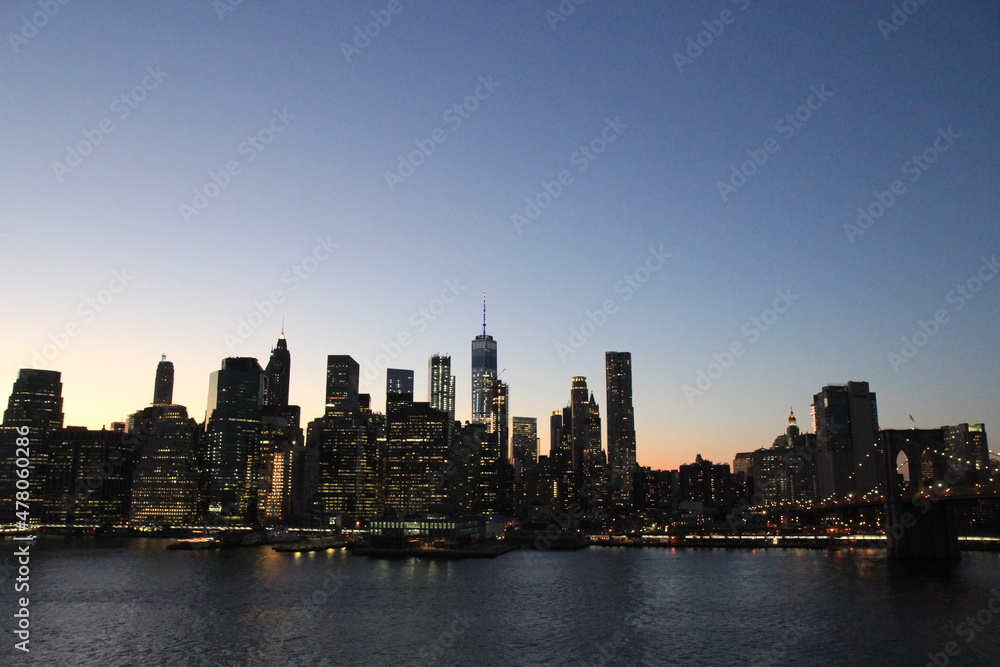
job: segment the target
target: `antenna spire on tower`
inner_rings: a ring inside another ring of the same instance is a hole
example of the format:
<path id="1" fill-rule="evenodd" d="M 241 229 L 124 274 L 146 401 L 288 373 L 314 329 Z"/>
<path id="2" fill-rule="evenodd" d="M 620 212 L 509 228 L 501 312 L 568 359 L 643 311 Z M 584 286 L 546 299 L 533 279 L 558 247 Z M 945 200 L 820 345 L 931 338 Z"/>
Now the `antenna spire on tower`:
<path id="1" fill-rule="evenodd" d="M 486 293 L 484 290 L 483 297 L 483 330 L 482 334 L 484 338 L 486 335 Z"/>

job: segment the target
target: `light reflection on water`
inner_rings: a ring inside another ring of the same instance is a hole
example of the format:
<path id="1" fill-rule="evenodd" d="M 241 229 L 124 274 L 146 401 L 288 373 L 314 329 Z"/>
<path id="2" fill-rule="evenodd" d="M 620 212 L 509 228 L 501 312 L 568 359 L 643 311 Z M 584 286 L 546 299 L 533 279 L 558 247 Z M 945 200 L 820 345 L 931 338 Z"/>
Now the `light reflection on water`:
<path id="1" fill-rule="evenodd" d="M 490 561 L 369 560 L 340 550 L 292 555 L 261 547 L 198 552 L 167 551 L 159 540 L 110 541 L 45 539 L 31 547 L 31 662 L 56 665 L 445 665 L 727 665 L 758 664 L 923 665 L 952 640 L 962 651 L 950 664 L 1000 664 L 1000 617 L 967 644 L 958 632 L 965 618 L 982 611 L 1000 585 L 1000 554 L 966 553 L 960 566 L 942 572 L 893 568 L 879 554 L 796 550 L 704 550 L 595 548 L 574 552 L 515 552 Z M 0 599 L 6 609 L 14 609 L 13 585 L 6 579 Z M 3 544 L 0 559 L 14 548 Z"/>

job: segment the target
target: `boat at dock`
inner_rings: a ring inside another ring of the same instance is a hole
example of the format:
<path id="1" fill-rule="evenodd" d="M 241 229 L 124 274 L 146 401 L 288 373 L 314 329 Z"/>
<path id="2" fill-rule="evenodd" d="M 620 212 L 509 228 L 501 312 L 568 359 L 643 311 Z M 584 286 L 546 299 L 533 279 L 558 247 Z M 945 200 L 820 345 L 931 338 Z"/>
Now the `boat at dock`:
<path id="1" fill-rule="evenodd" d="M 281 544 L 298 542 L 300 538 L 299 534 L 295 532 L 286 530 L 275 530 L 268 533 L 265 538 L 266 543 L 271 544 Z"/>
<path id="2" fill-rule="evenodd" d="M 329 537 L 310 538 L 291 543 L 281 543 L 273 545 L 272 549 L 278 552 L 292 553 L 301 552 L 321 551 L 329 549 L 342 548 L 347 546 L 348 542 L 347 538 L 340 536 L 327 536 Z"/>
<path id="3" fill-rule="evenodd" d="M 214 537 L 198 537 L 194 538 L 182 539 L 167 545 L 168 550 L 202 550 L 217 549 L 222 547 L 222 542 Z"/>

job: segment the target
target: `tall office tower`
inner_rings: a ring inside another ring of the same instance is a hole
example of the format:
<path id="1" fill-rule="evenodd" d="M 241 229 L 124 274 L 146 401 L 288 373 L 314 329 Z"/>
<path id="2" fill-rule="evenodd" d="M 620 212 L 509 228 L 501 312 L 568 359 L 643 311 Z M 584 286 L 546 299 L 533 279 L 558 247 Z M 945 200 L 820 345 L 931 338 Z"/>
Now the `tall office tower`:
<path id="1" fill-rule="evenodd" d="M 14 383 L 0 429 L 0 455 L 7 464 L 0 465 L 0 522 L 9 523 L 15 520 L 15 505 L 16 479 L 14 462 L 19 456 L 18 447 L 23 448 L 26 437 L 29 453 L 27 469 L 32 489 L 43 489 L 47 472 L 48 447 L 50 436 L 63 426 L 61 374 L 56 371 L 21 369 Z M 41 497 L 33 492 L 29 497 L 31 522 L 40 522 L 43 518 Z"/>
<path id="2" fill-rule="evenodd" d="M 562 414 L 562 410 L 554 410 L 550 416 L 550 437 L 549 458 L 554 460 L 558 457 L 562 448 L 563 440 L 563 429 L 564 427 Z"/>
<path id="3" fill-rule="evenodd" d="M 570 404 L 571 419 L 570 424 L 570 438 L 573 470 L 578 473 L 583 473 L 585 456 L 589 449 L 589 437 L 590 433 L 589 424 L 590 410 L 586 378 L 581 376 L 575 376 L 572 381 Z"/>
<path id="4" fill-rule="evenodd" d="M 493 383 L 497 377 L 497 345 L 492 336 L 486 334 L 486 300 L 484 292 L 482 333 L 472 341 L 472 366 L 471 370 L 472 390 L 472 423 L 490 424 L 492 409 L 491 405 Z"/>
<path id="5" fill-rule="evenodd" d="M 217 514 L 222 518 L 243 521 L 253 520 L 257 514 L 254 474 L 257 468 L 261 430 L 261 411 L 264 396 L 265 374 L 255 358 L 224 358 L 221 370 L 211 373 L 205 444 L 202 454 L 205 479 L 205 498 L 208 513 Z"/>
<path id="6" fill-rule="evenodd" d="M 359 396 L 360 366 L 350 355 L 329 355 L 327 362 L 326 399 L 325 415 L 346 415 L 353 414 L 358 407 Z"/>
<path id="7" fill-rule="evenodd" d="M 283 413 L 283 406 L 265 405 L 262 411 L 262 426 L 258 460 L 255 474 L 257 505 L 256 522 L 265 525 L 286 525 L 303 517 L 297 516 L 293 505 L 295 488 L 301 481 L 301 475 L 297 475 L 297 459 L 303 456 L 301 449 L 301 431 L 291 426 L 288 415 Z"/>
<path id="8" fill-rule="evenodd" d="M 61 374 L 55 371 L 28 369 L 21 369 L 13 387 L 3 419 L 3 426 L 29 426 L 32 437 L 45 436 L 63 427 L 63 406 Z"/>
<path id="9" fill-rule="evenodd" d="M 512 445 L 515 479 L 520 480 L 526 471 L 534 467 L 538 459 L 537 419 L 530 417 L 520 417 L 514 416 L 512 420 Z"/>
<path id="10" fill-rule="evenodd" d="M 174 368 L 172 362 L 166 361 L 166 355 L 162 355 L 156 371 L 154 391 L 153 405 L 168 405 L 172 403 L 174 375 Z"/>
<path id="11" fill-rule="evenodd" d="M 943 427 L 945 442 L 945 448 L 951 467 L 961 475 L 966 482 L 987 482 L 989 475 L 990 467 L 987 437 L 984 423 L 974 424 L 961 423 L 957 425 Z"/>
<path id="12" fill-rule="evenodd" d="M 431 356 L 429 363 L 429 398 L 431 406 L 448 414 L 450 420 L 455 421 L 455 378 L 451 373 L 451 355 L 435 355 Z"/>
<path id="13" fill-rule="evenodd" d="M 47 476 L 43 488 L 33 493 L 43 497 L 44 521 L 51 524 L 73 526 L 89 525 L 110 526 L 127 520 L 131 491 L 134 451 L 123 446 L 124 431 L 90 429 L 71 426 L 57 431 L 50 436 Z"/>
<path id="14" fill-rule="evenodd" d="M 633 477 L 637 467 L 632 382 L 631 353 L 608 351 L 606 357 L 607 441 L 608 464 L 611 472 L 611 490 L 613 503 L 619 507 L 629 507 L 632 495 Z"/>
<path id="15" fill-rule="evenodd" d="M 300 426 L 301 407 L 289 404 L 290 371 L 291 360 L 283 328 L 272 351 L 265 372 L 265 388 L 261 438 L 254 476 L 256 483 L 255 493 L 258 499 L 256 521 L 264 525 L 284 525 L 303 518 L 304 510 L 301 497 L 296 503 L 296 493 L 300 494 L 304 483 L 304 469 L 306 454 L 302 447 L 303 435 Z"/>
<path id="16" fill-rule="evenodd" d="M 820 499 L 841 498 L 879 488 L 883 485 L 884 473 L 883 457 L 879 450 L 878 423 L 875 392 L 870 392 L 868 382 L 848 382 L 847 385 L 825 386 L 813 399 L 814 430 L 818 440 L 817 468 Z"/>
<path id="17" fill-rule="evenodd" d="M 392 411 L 401 406 L 413 403 L 414 393 L 414 371 L 410 370 L 396 369 L 388 368 L 387 373 L 386 396 L 386 411 L 387 415 Z"/>
<path id="18" fill-rule="evenodd" d="M 509 388 L 507 384 L 499 380 L 495 380 L 492 387 L 491 396 L 491 407 L 490 430 L 494 435 L 498 460 L 508 462 L 511 458 L 510 449 L 509 416 Z"/>
<path id="19" fill-rule="evenodd" d="M 137 425 L 125 442 L 135 443 L 129 448 L 135 451 L 135 465 L 132 478 L 129 518 L 132 523 L 146 525 L 190 525 L 198 519 L 198 472 L 197 451 L 200 432 L 197 422 L 189 417 L 184 406 L 170 404 L 149 406 L 130 417 L 129 423 Z"/>
<path id="20" fill-rule="evenodd" d="M 318 485 L 316 511 L 324 523 L 334 522 L 339 518 L 350 524 L 370 518 L 378 512 L 377 446 L 370 427 L 371 413 L 369 408 L 370 397 L 359 395 L 359 364 L 349 355 L 330 355 L 328 359 L 326 415 L 309 423 L 307 449 L 316 452 L 318 472 Z"/>
<path id="21" fill-rule="evenodd" d="M 265 372 L 266 382 L 264 403 L 268 405 L 285 406 L 289 404 L 290 369 L 291 360 L 283 328 L 276 344 L 272 351 Z"/>
<path id="22" fill-rule="evenodd" d="M 423 514 L 428 512 L 432 506 L 447 503 L 448 495 L 445 489 L 444 478 L 451 451 L 453 425 L 446 414 L 431 407 L 429 403 L 421 402 L 398 405 L 393 412 L 387 415 L 385 465 L 386 505 L 400 512 L 414 514 Z"/>
<path id="23" fill-rule="evenodd" d="M 602 448 L 602 433 L 600 412 L 593 393 L 591 391 L 588 403 L 587 422 L 587 448 L 585 454 L 585 460 L 592 467 L 591 476 L 595 473 L 597 467 L 603 467 L 607 460 L 604 452 Z"/>

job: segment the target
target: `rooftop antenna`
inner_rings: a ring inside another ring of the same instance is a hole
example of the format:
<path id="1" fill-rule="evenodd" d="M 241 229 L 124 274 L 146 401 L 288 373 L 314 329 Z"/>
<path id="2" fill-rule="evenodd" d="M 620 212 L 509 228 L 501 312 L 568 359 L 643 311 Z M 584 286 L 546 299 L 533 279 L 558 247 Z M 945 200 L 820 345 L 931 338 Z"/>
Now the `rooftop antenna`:
<path id="1" fill-rule="evenodd" d="M 483 330 L 482 334 L 484 338 L 486 335 L 486 293 L 484 290 L 483 297 L 483 325 L 482 323 Z"/>

